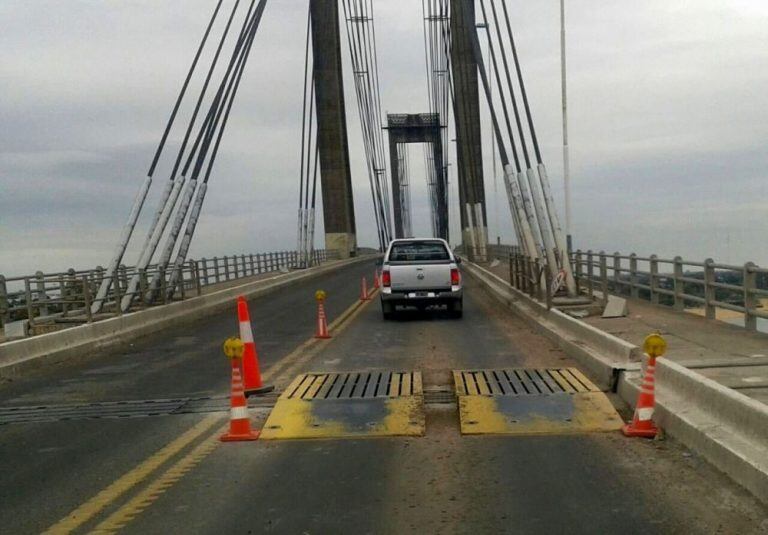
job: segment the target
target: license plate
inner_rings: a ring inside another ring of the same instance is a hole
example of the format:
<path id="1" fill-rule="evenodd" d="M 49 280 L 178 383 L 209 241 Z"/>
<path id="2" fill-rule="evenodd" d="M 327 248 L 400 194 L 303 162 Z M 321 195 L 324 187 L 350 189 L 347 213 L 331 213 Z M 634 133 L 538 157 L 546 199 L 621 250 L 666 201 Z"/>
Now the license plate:
<path id="1" fill-rule="evenodd" d="M 435 296 L 434 292 L 410 292 L 408 295 L 409 298 L 434 298 Z"/>

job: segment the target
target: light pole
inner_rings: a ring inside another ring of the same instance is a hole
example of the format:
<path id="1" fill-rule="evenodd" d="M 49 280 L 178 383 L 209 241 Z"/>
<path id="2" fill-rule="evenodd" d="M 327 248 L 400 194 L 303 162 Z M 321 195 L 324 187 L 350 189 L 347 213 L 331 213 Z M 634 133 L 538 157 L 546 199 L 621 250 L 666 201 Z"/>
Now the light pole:
<path id="1" fill-rule="evenodd" d="M 565 0 L 560 0 L 561 38 L 561 75 L 562 97 L 563 146 L 564 185 L 565 207 L 565 227 L 568 252 L 572 249 L 571 222 L 571 204 L 569 158 L 568 135 L 567 112 L 567 94 L 566 71 L 565 27 Z"/>

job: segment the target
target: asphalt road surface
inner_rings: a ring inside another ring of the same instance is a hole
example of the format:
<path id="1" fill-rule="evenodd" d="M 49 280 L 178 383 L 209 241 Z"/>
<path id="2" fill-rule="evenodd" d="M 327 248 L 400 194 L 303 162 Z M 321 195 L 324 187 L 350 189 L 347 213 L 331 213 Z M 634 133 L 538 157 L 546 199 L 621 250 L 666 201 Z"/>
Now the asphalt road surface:
<path id="1" fill-rule="evenodd" d="M 0 385 L 0 415 L 10 407 L 24 407 L 29 421 L 0 424 L 0 533 L 38 533 L 50 528 L 58 532 L 205 533 L 768 533 L 768 509 L 700 458 L 672 440 L 625 439 L 619 432 L 521 437 L 460 435 L 455 403 L 427 404 L 425 437 L 264 441 L 222 444 L 216 439 L 227 422 L 228 365 L 220 350 L 222 341 L 238 331 L 234 303 L 232 311 L 160 333 L 110 352 L 51 367 Z M 301 371 L 421 370 L 427 388 L 451 389 L 451 370 L 463 368 L 577 366 L 559 350 L 498 306 L 468 280 L 463 320 L 455 320 L 438 311 L 404 313 L 395 321 L 383 322 L 377 300 L 356 307 L 360 277 L 372 273 L 373 263 L 364 262 L 249 303 L 264 376 L 282 389 Z M 331 341 L 312 342 L 316 309 L 312 295 L 317 287 L 328 291 L 328 319 L 337 319 Z M 253 425 L 260 428 L 269 413 L 269 401 L 251 401 Z M 117 407 L 118 417 L 85 419 L 89 409 L 102 416 Z M 609 395 L 624 418 L 630 417 L 619 399 Z"/>

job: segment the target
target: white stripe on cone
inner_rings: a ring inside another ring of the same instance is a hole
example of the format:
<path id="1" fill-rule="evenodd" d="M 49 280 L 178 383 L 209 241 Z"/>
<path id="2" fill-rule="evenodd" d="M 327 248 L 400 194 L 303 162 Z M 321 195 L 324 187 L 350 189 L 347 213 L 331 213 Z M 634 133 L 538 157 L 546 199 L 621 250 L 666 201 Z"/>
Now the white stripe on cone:
<path id="1" fill-rule="evenodd" d="M 244 419 L 248 419 L 247 407 L 232 407 L 230 411 L 230 415 L 232 420 Z"/>
<path id="2" fill-rule="evenodd" d="M 252 331 L 251 326 L 249 321 L 242 321 L 239 323 L 240 327 L 240 336 L 243 343 L 254 343 L 254 340 Z"/>
<path id="3" fill-rule="evenodd" d="M 652 416 L 654 412 L 654 407 L 648 408 L 637 408 L 636 412 L 638 421 L 644 421 L 651 420 Z"/>

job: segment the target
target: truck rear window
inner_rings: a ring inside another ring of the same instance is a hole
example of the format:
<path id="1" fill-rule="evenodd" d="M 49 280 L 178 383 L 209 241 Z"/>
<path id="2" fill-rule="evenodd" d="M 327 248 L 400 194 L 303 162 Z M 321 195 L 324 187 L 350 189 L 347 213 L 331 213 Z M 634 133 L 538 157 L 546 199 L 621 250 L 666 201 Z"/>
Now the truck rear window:
<path id="1" fill-rule="evenodd" d="M 418 242 L 401 242 L 393 244 L 389 256 L 389 260 L 395 262 L 441 261 L 450 260 L 450 255 L 443 243 L 439 242 L 420 241 Z"/>

